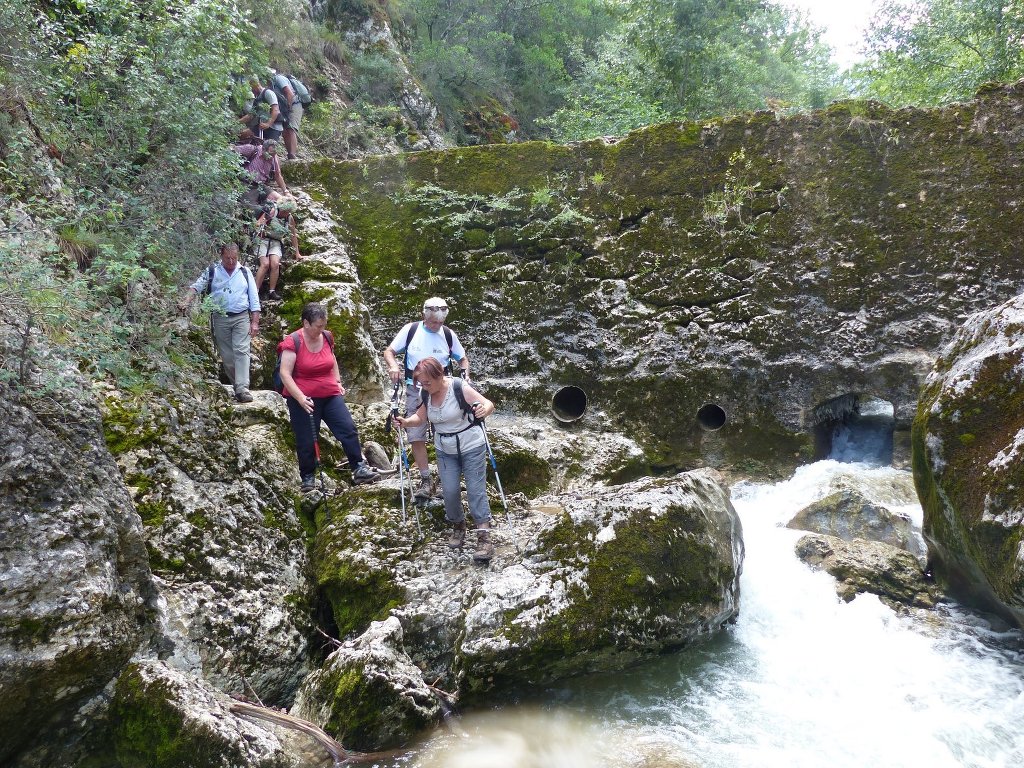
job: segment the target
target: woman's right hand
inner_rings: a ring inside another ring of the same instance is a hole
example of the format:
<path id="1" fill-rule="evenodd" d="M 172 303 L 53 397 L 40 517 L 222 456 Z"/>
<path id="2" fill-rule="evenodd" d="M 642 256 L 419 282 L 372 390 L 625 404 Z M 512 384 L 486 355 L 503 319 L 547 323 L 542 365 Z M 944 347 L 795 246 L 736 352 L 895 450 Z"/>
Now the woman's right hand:
<path id="1" fill-rule="evenodd" d="M 300 404 L 307 413 L 312 414 L 314 410 L 314 403 L 313 398 L 303 395 L 299 400 Z"/>

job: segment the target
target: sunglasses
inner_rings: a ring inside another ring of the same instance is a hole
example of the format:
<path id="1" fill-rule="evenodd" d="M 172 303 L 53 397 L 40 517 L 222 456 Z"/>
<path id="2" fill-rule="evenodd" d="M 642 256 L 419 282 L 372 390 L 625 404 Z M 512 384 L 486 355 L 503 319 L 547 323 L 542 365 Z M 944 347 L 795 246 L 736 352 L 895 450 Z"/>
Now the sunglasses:
<path id="1" fill-rule="evenodd" d="M 424 307 L 424 311 L 437 312 L 446 312 L 450 309 L 445 306 L 428 306 Z"/>

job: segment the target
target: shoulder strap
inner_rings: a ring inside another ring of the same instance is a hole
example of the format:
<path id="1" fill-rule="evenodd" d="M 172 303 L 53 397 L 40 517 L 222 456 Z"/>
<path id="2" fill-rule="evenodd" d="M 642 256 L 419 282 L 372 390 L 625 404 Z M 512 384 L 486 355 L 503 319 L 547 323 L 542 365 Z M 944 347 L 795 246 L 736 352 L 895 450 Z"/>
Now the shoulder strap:
<path id="1" fill-rule="evenodd" d="M 409 356 L 408 351 L 412 341 L 421 323 L 417 322 L 412 323 L 407 335 L 406 340 L 403 362 L 404 366 L 404 375 L 407 380 L 411 378 L 412 372 L 408 365 Z M 424 404 L 427 402 L 424 399 Z"/>
<path id="2" fill-rule="evenodd" d="M 294 351 L 297 355 L 301 347 L 301 340 L 302 336 L 301 331 L 296 331 L 291 334 L 293 343 Z"/>
<path id="3" fill-rule="evenodd" d="M 206 289 L 204 293 L 208 295 L 212 293 L 212 288 L 213 278 L 216 266 L 215 262 L 208 267 L 207 274 L 207 280 Z"/>
<path id="4" fill-rule="evenodd" d="M 323 332 L 323 334 L 330 348 L 333 349 L 334 343 L 333 334 L 329 331 L 325 329 Z"/>
<path id="5" fill-rule="evenodd" d="M 472 409 L 466 400 L 463 390 L 463 383 L 459 377 L 452 377 L 452 384 L 455 397 L 462 411 L 470 416 L 471 421 L 475 421 L 475 415 Z"/>
<path id="6" fill-rule="evenodd" d="M 449 348 L 449 357 L 453 344 L 453 335 L 451 329 L 446 326 L 441 326 L 447 343 Z"/>

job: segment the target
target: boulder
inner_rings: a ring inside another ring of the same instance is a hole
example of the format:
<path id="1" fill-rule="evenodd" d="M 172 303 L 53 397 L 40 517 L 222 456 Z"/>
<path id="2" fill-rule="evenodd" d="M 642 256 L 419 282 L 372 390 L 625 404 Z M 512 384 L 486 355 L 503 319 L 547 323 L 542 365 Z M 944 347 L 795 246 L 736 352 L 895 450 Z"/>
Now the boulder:
<path id="1" fill-rule="evenodd" d="M 496 556 L 487 568 L 473 564 L 468 554 L 447 549 L 441 509 L 420 511 L 425 538 L 418 538 L 411 515 L 404 525 L 397 511 L 397 478 L 331 501 L 330 519 L 318 536 L 315 569 L 343 633 L 360 633 L 389 613 L 402 622 L 405 651 L 428 679 L 466 700 L 483 693 L 593 671 L 618 669 L 661 652 L 682 647 L 712 633 L 736 615 L 743 550 L 739 520 L 714 472 L 703 470 L 660 479 L 647 478 L 623 485 L 538 499 L 528 505 L 518 496 L 510 522 L 494 503 Z"/>
<path id="2" fill-rule="evenodd" d="M 157 661 L 141 661 L 128 667 L 117 681 L 110 713 L 113 750 L 119 768 L 225 768 L 298 768 L 300 761 L 288 752 L 274 733 L 264 727 L 232 713 L 230 699 L 199 679 Z"/>
<path id="3" fill-rule="evenodd" d="M 348 748 L 364 751 L 388 748 L 405 744 L 427 727 L 440 721 L 443 711 L 438 697 L 425 682 L 421 672 L 404 651 L 402 628 L 398 619 L 391 617 L 381 622 L 375 622 L 359 637 L 344 644 L 330 655 L 323 665 L 305 680 L 292 710 L 293 715 L 315 723 L 333 735 Z"/>
<path id="4" fill-rule="evenodd" d="M 0 764 L 9 765 L 33 740 L 69 725 L 75 710 L 100 692 L 126 664 L 153 620 L 156 590 L 150 574 L 142 526 L 117 467 L 104 444 L 100 415 L 89 388 L 71 365 L 63 365 L 37 332 L 32 340 L 33 348 L 54 364 L 45 383 L 35 380 L 40 371 L 30 365 L 30 390 L 21 394 L 0 382 L 0 562 L 0 734 Z M 0 314 L 0 359 L 13 360 L 23 344 Z M 67 735 L 61 754 L 71 754 L 70 742 L 77 737 Z"/>
<path id="5" fill-rule="evenodd" d="M 936 595 L 926 579 L 920 563 L 910 553 L 884 543 L 862 539 L 844 540 L 834 536 L 811 534 L 800 538 L 795 547 L 797 556 L 806 563 L 824 570 L 837 579 L 837 593 L 842 600 L 850 601 L 859 593 L 874 593 L 889 605 L 905 605 L 929 608 L 934 606 Z"/>
<path id="6" fill-rule="evenodd" d="M 275 704 L 289 703 L 309 667 L 304 645 L 312 620 L 312 591 L 307 578 L 306 521 L 299 517 L 298 471 L 289 439 L 291 433 L 280 395 L 256 391 L 253 404 L 237 404 L 219 387 L 200 381 L 171 393 L 141 399 L 110 389 L 102 399 L 106 443 L 115 456 L 142 521 L 149 560 L 159 590 L 157 628 L 150 647 L 171 665 L 201 678 L 227 693 L 254 690 L 263 701 Z"/>
<path id="7" fill-rule="evenodd" d="M 919 533 L 914 529 L 913 522 L 906 513 L 894 512 L 885 506 L 873 503 L 856 491 L 846 490 L 833 493 L 799 511 L 787 524 L 788 528 L 808 531 L 836 537 L 848 542 L 858 538 L 884 543 L 909 552 L 923 562 L 926 554 L 923 541 Z"/>
<path id="8" fill-rule="evenodd" d="M 1024 626 L 1024 454 L 1024 295 L 1019 295 L 996 308 L 972 315 L 942 352 L 922 394 L 913 431 L 914 476 L 924 511 L 924 535 L 928 542 L 935 574 L 962 598 L 1002 614 L 1019 626 Z"/>

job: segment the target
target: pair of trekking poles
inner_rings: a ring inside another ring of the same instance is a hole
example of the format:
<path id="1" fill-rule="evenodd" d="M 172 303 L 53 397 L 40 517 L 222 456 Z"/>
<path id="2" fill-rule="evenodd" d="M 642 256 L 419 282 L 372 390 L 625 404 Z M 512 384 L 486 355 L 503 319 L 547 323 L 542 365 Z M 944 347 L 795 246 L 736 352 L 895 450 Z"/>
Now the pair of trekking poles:
<path id="1" fill-rule="evenodd" d="M 399 466 L 401 499 L 403 523 L 407 522 L 405 494 L 405 475 L 409 474 L 409 486 L 410 502 L 413 504 L 418 534 L 422 539 L 422 532 L 419 519 L 418 508 L 414 500 L 410 465 L 405 447 L 404 429 L 397 427 L 397 437 L 399 452 Z M 484 419 L 474 417 L 473 424 L 477 424 L 481 427 L 485 440 L 486 451 L 491 465 L 509 528 L 513 530 L 513 525 L 509 511 L 507 501 L 499 475 L 495 458 L 490 442 Z M 391 411 L 386 427 L 386 431 L 390 432 L 394 420 L 399 414 L 399 393 L 402 382 L 396 382 L 391 399 Z"/>

